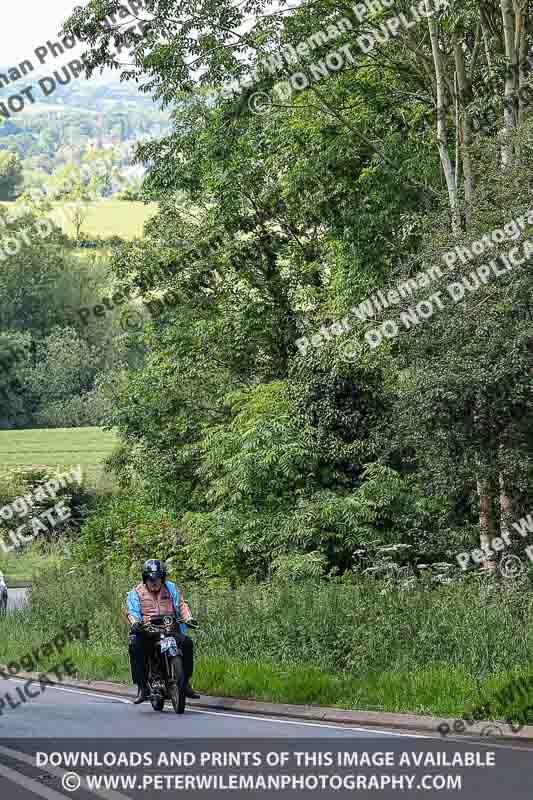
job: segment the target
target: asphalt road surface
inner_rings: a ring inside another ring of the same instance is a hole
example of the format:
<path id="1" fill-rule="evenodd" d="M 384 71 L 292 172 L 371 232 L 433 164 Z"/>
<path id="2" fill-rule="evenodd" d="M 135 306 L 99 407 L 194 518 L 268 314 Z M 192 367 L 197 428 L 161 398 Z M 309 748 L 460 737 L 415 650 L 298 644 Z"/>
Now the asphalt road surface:
<path id="1" fill-rule="evenodd" d="M 166 798 L 171 792 L 108 790 L 89 791 L 85 784 L 74 794 L 61 783 L 69 769 L 62 769 L 66 765 L 35 764 L 35 752 L 43 751 L 91 753 L 101 747 L 103 752 L 113 753 L 150 750 L 155 753 L 217 747 L 208 743 L 218 740 L 223 746 L 233 750 L 255 749 L 260 743 L 276 742 L 279 749 L 316 750 L 317 746 L 334 752 L 361 749 L 369 752 L 428 748 L 445 749 L 441 738 L 388 730 L 260 717 L 244 714 L 187 708 L 184 715 L 176 716 L 169 705 L 162 713 L 154 712 L 148 702 L 136 707 L 129 699 L 58 686 L 48 686 L 39 695 L 36 685 L 31 686 L 37 696 L 21 702 L 25 680 L 3 679 L 0 684 L 0 799 L 5 800 L 65 800 L 68 796 L 84 800 L 97 797 L 112 800 Z M 265 792 L 248 792 L 251 797 L 296 797 L 302 793 Z M 510 745 L 498 745 L 491 741 L 476 748 L 473 743 L 462 745 L 468 749 L 497 750 Z M 346 793 L 305 792 L 305 796 L 324 796 L 348 797 Z M 213 797 L 215 793 L 182 792 L 200 798 Z M 217 792 L 216 797 L 228 796 L 228 791 Z M 245 795 L 231 791 L 233 799 Z M 357 792 L 366 798 L 376 794 Z M 388 792 L 380 792 L 381 798 L 389 797 Z M 519 753 L 530 760 L 531 753 Z M 411 796 L 410 792 L 400 791 L 403 796 Z M 437 792 L 442 799 L 448 792 Z M 83 781 L 88 769 L 81 771 Z M 456 747 L 450 740 L 445 746 Z M 173 790 L 172 797 L 181 793 Z"/>
<path id="2" fill-rule="evenodd" d="M 379 730 L 373 732 L 364 728 L 259 717 L 231 712 L 222 712 L 188 708 L 183 716 L 176 716 L 170 706 L 162 713 L 153 712 L 149 701 L 136 707 L 129 699 L 97 694 L 75 689 L 46 686 L 44 692 L 35 698 L 22 703 L 16 691 L 18 686 L 21 692 L 25 681 L 3 679 L 0 685 L 1 699 L 7 692 L 13 699 L 12 704 L 21 703 L 13 709 L 7 703 L 0 718 L 0 738 L 43 738 L 82 739 L 137 738 L 147 740 L 186 736 L 187 738 L 230 737 L 244 738 L 249 737 L 370 737 L 391 735 L 415 738 L 411 735 Z"/>
<path id="3" fill-rule="evenodd" d="M 13 610 L 21 607 L 25 604 L 26 598 L 26 594 L 27 590 L 24 588 L 8 588 L 8 610 Z"/>

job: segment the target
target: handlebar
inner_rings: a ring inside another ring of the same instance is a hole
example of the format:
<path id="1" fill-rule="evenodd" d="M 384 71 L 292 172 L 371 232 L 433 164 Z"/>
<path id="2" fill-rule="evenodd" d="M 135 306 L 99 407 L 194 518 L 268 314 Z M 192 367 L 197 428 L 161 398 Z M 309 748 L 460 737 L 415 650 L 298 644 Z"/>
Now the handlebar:
<path id="1" fill-rule="evenodd" d="M 131 626 L 132 630 L 139 630 L 148 632 L 159 633 L 163 630 L 169 630 L 182 624 L 188 627 L 196 630 L 199 626 L 198 622 L 192 617 L 186 620 L 181 618 L 177 619 L 173 616 L 171 624 L 165 624 L 164 620 L 164 616 L 156 616 L 151 618 L 150 623 L 142 623 L 136 622 Z"/>

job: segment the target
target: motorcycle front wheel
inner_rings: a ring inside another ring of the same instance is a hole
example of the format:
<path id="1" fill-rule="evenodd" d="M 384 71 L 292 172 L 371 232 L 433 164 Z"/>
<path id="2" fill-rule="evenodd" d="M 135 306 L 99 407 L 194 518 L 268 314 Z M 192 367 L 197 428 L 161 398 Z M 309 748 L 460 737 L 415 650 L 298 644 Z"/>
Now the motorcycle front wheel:
<path id="1" fill-rule="evenodd" d="M 163 711 L 164 707 L 164 698 L 160 696 L 153 696 L 151 699 L 151 703 L 153 710 L 159 712 Z"/>
<path id="2" fill-rule="evenodd" d="M 185 682 L 183 666 L 183 661 L 181 656 L 169 657 L 169 692 L 173 708 L 176 714 L 183 714 L 185 709 Z"/>

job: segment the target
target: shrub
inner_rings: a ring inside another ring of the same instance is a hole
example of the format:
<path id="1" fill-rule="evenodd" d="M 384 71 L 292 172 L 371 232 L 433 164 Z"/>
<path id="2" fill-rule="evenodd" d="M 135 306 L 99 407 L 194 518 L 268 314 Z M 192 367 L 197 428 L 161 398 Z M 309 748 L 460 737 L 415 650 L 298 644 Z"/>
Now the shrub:
<path id="1" fill-rule="evenodd" d="M 139 576 L 141 563 L 155 554 L 166 560 L 176 558 L 180 550 L 180 536 L 175 516 L 169 513 L 148 509 L 138 501 L 120 495 L 114 497 L 109 504 L 102 504 L 96 514 L 84 525 L 72 554 L 78 563 L 91 562 L 101 565 L 111 576 Z"/>
<path id="2" fill-rule="evenodd" d="M 82 480 L 81 484 L 74 482 L 58 488 L 55 499 L 47 495 L 45 499 L 35 499 L 27 514 L 20 518 L 20 523 L 38 516 L 61 501 L 65 503 L 70 512 L 70 517 L 56 525 L 53 529 L 53 537 L 56 539 L 69 530 L 78 530 L 84 520 L 96 508 L 97 498 L 95 490 L 85 485 Z M 66 472 L 69 468 L 52 468 L 46 465 L 32 465 L 31 467 L 15 468 L 0 475 L 0 507 L 13 503 L 19 497 L 34 493 L 61 472 Z M 14 519 L 7 520 L 0 517 L 0 529 L 8 530 L 14 527 Z"/>

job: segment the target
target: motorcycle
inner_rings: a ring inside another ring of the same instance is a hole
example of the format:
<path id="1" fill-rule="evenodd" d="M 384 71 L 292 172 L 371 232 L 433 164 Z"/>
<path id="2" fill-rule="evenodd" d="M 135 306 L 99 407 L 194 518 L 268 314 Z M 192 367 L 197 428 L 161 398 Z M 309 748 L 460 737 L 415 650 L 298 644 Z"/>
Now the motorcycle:
<path id="1" fill-rule="evenodd" d="M 166 700 L 170 700 L 176 714 L 183 714 L 185 709 L 185 680 L 183 664 L 183 652 L 179 641 L 173 634 L 179 633 L 179 625 L 184 624 L 190 628 L 198 628 L 196 620 L 177 620 L 170 615 L 152 616 L 150 622 L 138 627 L 153 640 L 148 661 L 148 682 L 151 704 L 154 711 L 162 711 Z"/>

